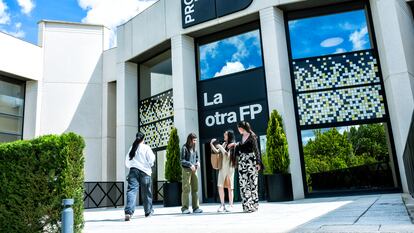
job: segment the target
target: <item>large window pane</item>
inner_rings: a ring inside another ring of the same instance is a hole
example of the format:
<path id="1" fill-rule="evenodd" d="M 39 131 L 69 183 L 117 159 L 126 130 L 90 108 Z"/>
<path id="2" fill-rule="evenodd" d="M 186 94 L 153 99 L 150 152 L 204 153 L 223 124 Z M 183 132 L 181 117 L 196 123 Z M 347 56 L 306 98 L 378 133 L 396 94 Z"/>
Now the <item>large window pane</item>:
<path id="1" fill-rule="evenodd" d="M 0 76 L 0 142 L 8 142 L 18 140 L 22 138 L 23 125 L 24 103 L 24 97 L 25 93 L 24 82 L 22 82 L 8 78 Z"/>
<path id="2" fill-rule="evenodd" d="M 5 115 L 0 114 L 0 132 L 5 133 L 21 134 L 22 130 L 22 118 L 13 116 Z"/>
<path id="3" fill-rule="evenodd" d="M 8 134 L 0 133 L 0 143 L 10 142 L 13 141 L 20 140 L 21 138 L 21 136 L 20 135 L 16 135 Z"/>
<path id="4" fill-rule="evenodd" d="M 349 52 L 369 49 L 372 47 L 364 9 L 348 12 L 314 17 L 294 20 L 289 21 L 289 28 L 292 58 L 295 59 L 327 55 L 332 54 Z"/>
<path id="5" fill-rule="evenodd" d="M 7 82 L 2 80 L 0 80 L 0 113 L 3 113 L 18 116 L 23 116 L 24 90 L 24 86 L 20 84 L 16 84 Z"/>
<path id="6" fill-rule="evenodd" d="M 248 32 L 230 37 L 210 43 L 199 46 L 199 68 L 200 80 L 205 80 L 217 77 L 239 72 L 256 68 L 263 66 L 262 58 L 261 45 L 260 32 L 258 29 L 253 31 Z"/>
<path id="7" fill-rule="evenodd" d="M 333 191 L 348 190 L 390 188 L 396 187 L 396 175 L 393 163 L 392 151 L 387 131 L 387 125 L 384 123 L 375 124 L 359 125 L 343 127 L 318 129 L 314 130 L 302 130 L 302 137 L 308 192 Z"/>
<path id="8" fill-rule="evenodd" d="M 307 188 L 306 194 L 325 192 L 338 192 L 366 190 L 388 190 L 398 188 L 398 180 L 396 172 L 391 135 L 388 131 L 389 118 L 378 58 L 370 36 L 370 20 L 368 16 L 367 6 L 363 3 L 342 4 L 332 8 L 326 7 L 305 11 L 288 13 L 288 33 L 293 87 L 296 115 L 302 143 L 302 154 L 304 163 Z"/>

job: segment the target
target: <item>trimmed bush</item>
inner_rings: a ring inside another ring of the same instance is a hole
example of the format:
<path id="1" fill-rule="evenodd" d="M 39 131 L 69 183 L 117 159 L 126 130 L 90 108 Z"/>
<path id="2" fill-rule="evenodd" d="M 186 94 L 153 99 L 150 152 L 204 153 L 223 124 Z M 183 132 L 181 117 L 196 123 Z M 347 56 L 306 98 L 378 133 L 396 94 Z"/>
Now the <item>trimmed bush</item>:
<path id="1" fill-rule="evenodd" d="M 265 164 L 266 162 L 268 167 L 265 172 L 268 174 L 275 174 L 279 173 L 283 174 L 287 174 L 288 172 L 290 162 L 288 150 L 288 145 L 285 133 L 283 127 L 283 123 L 281 115 L 274 109 L 271 114 L 270 119 L 268 123 L 267 134 L 266 149 Z"/>
<path id="2" fill-rule="evenodd" d="M 176 182 L 181 182 L 182 180 L 181 173 L 182 175 L 180 157 L 180 151 L 179 138 L 176 127 L 175 129 L 174 127 L 171 131 L 169 140 L 167 145 L 166 154 L 165 175 L 166 180 L 171 183 Z"/>
<path id="3" fill-rule="evenodd" d="M 84 157 L 83 150 L 85 146 L 84 141 L 81 137 L 73 133 L 69 133 L 59 136 L 51 135 L 45 136 L 29 141 L 19 141 L 0 144 L 0 232 L 17 232 L 21 233 L 48 232 L 60 232 L 60 216 L 62 208 L 62 199 L 71 198 L 75 199 L 74 210 L 74 232 L 81 233 L 84 224 L 83 214 Z"/>

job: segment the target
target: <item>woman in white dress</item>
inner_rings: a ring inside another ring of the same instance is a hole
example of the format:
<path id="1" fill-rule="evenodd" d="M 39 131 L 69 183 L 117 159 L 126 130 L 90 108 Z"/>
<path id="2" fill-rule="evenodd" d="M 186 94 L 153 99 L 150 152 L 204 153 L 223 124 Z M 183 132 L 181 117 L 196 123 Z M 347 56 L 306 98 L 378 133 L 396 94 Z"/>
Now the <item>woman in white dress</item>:
<path id="1" fill-rule="evenodd" d="M 233 208 L 233 203 L 234 177 L 235 167 L 237 166 L 237 162 L 236 157 L 234 152 L 235 144 L 235 135 L 233 130 L 227 130 L 224 134 L 224 143 L 222 144 L 214 143 L 218 140 L 212 139 L 210 144 L 211 148 L 214 153 L 219 153 L 223 158 L 222 163 L 222 167 L 219 171 L 217 187 L 218 187 L 221 204 L 217 212 L 231 212 Z M 229 201 L 229 205 L 226 209 L 225 202 L 225 197 L 224 188 L 228 189 Z"/>

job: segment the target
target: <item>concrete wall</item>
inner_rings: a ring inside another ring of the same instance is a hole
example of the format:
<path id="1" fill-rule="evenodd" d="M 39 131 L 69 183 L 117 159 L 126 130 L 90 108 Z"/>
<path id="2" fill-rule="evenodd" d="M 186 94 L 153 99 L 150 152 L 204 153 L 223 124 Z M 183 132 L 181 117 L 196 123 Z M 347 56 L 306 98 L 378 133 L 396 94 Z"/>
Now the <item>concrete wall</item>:
<path id="1" fill-rule="evenodd" d="M 402 0 L 370 0 L 373 17 L 375 32 L 377 40 L 382 70 L 390 114 L 393 133 L 402 185 L 404 192 L 408 192 L 407 181 L 403 161 L 403 155 L 414 108 L 414 23 L 412 13 L 407 3 Z"/>
<path id="2" fill-rule="evenodd" d="M 0 49 L 1 53 L 0 60 L 0 71 L 24 78 L 30 80 L 42 80 L 42 48 L 4 33 L 0 31 Z"/>
<path id="3" fill-rule="evenodd" d="M 86 154 L 85 175 L 86 181 L 102 181 L 102 110 L 102 95 L 103 61 L 102 54 L 106 47 L 104 39 L 107 32 L 102 26 L 71 24 L 58 22 L 42 21 L 39 25 L 41 34 L 39 42 L 44 51 L 42 90 L 40 117 L 40 127 L 39 134 L 58 134 L 66 132 L 74 132 L 83 136 L 86 142 Z"/>

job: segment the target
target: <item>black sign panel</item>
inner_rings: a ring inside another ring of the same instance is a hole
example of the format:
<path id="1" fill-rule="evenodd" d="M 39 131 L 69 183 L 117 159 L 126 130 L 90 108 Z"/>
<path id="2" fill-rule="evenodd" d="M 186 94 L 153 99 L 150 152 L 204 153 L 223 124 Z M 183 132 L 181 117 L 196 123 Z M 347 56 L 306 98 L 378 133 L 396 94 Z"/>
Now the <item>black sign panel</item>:
<path id="1" fill-rule="evenodd" d="M 250 122 L 255 132 L 260 135 L 266 133 L 268 118 L 268 112 L 267 95 L 265 85 L 265 76 L 263 68 L 255 69 L 218 78 L 205 81 L 199 81 L 198 86 L 199 126 L 200 124 L 200 140 L 206 141 L 212 138 L 221 137 L 224 131 L 230 129 L 237 131 L 237 122 L 244 120 Z"/>
<path id="2" fill-rule="evenodd" d="M 216 0 L 216 7 L 217 17 L 221 17 L 230 14 L 246 9 L 253 1 L 254 0 Z"/>
<path id="3" fill-rule="evenodd" d="M 216 18 L 215 1 L 217 0 L 182 0 L 182 22 L 183 28 L 185 28 Z"/>
<path id="4" fill-rule="evenodd" d="M 182 8 L 182 22 L 183 28 L 187 28 L 216 18 L 240 11 L 248 7 L 254 0 L 182 0 L 181 4 Z"/>

